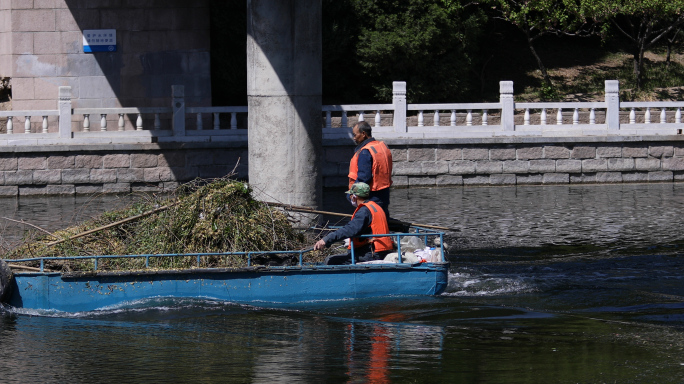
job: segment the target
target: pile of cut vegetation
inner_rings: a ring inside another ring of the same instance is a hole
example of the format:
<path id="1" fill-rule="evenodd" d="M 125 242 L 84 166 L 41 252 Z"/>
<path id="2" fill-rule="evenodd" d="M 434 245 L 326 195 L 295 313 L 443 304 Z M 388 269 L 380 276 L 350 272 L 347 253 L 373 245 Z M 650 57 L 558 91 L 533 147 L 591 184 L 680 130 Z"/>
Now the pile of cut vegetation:
<path id="1" fill-rule="evenodd" d="M 293 228 L 284 213 L 253 198 L 251 189 L 246 184 L 227 178 L 207 182 L 199 180 L 182 186 L 166 199 L 150 199 L 135 203 L 125 208 L 107 212 L 87 222 L 47 235 L 38 236 L 4 255 L 5 259 L 99 255 L 162 254 L 234 252 L 242 252 L 303 249 L 308 243 L 303 233 Z M 145 258 L 103 258 L 98 261 L 97 270 L 124 270 L 145 268 Z M 197 266 L 197 257 L 171 258 L 152 257 L 148 265 L 153 268 L 181 268 Z M 236 267 L 246 265 L 245 256 L 212 256 L 202 258 L 201 267 Z M 84 258 L 77 260 L 55 260 L 48 263 L 47 268 L 65 270 L 92 270 L 93 259 Z"/>

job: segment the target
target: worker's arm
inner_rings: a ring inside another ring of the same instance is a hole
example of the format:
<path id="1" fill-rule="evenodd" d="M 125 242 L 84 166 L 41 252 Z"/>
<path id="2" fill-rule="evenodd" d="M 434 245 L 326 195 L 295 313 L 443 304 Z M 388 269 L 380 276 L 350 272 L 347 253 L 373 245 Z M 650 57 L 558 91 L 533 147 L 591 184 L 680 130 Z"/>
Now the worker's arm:
<path id="1" fill-rule="evenodd" d="M 338 230 L 327 235 L 325 237 L 315 244 L 314 249 L 316 250 L 328 247 L 335 242 L 342 240 L 346 238 L 356 237 L 363 234 L 364 230 L 370 226 L 372 220 L 372 216 L 368 208 L 364 206 L 357 211 L 353 219 L 346 225 Z"/>

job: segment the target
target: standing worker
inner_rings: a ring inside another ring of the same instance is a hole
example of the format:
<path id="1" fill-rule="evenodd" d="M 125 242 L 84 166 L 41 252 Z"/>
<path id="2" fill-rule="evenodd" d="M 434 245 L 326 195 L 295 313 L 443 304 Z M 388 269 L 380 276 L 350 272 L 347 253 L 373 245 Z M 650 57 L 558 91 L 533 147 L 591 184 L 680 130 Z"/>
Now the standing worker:
<path id="1" fill-rule="evenodd" d="M 384 142 L 375 140 L 372 136 L 372 129 L 367 122 L 362 121 L 355 124 L 352 131 L 354 141 L 357 145 L 355 152 L 350 162 L 349 171 L 349 188 L 351 189 L 354 183 L 362 182 L 370 185 L 370 193 L 369 200 L 378 204 L 384 211 L 387 219 L 389 219 L 390 189 L 392 182 L 392 156 L 391 152 Z"/>
<path id="2" fill-rule="evenodd" d="M 383 210 L 373 201 L 368 199 L 370 192 L 370 188 L 365 182 L 354 183 L 347 193 L 351 202 L 356 208 L 349 223 L 336 231 L 325 236 L 314 245 L 313 250 L 320 250 L 330 246 L 334 242 L 348 238 L 352 238 L 346 254 L 328 256 L 325 261 L 325 265 L 339 265 L 351 263 L 351 249 L 352 243 L 354 248 L 355 262 L 361 262 L 384 259 L 387 254 L 394 250 L 394 243 L 390 237 L 359 238 L 360 235 L 374 234 L 375 235 L 388 234 L 389 230 L 386 217 Z"/>

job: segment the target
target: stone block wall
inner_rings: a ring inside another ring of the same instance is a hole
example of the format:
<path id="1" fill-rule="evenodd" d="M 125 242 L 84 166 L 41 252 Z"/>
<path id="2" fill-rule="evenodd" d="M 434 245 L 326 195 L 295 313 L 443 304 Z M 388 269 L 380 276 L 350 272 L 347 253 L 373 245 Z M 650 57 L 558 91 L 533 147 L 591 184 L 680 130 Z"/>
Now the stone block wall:
<path id="1" fill-rule="evenodd" d="M 684 141 L 678 135 L 667 138 L 614 138 L 611 143 L 606 137 L 558 140 L 533 138 L 527 140 L 493 139 L 385 140 L 393 153 L 393 188 L 486 185 L 504 186 L 542 184 L 657 182 L 684 182 Z M 182 183 L 195 179 L 222 177 L 234 171 L 237 178 L 246 180 L 248 176 L 247 142 L 226 143 L 144 144 L 85 146 L 31 146 L 7 148 L 0 147 L 0 196 L 147 192 L 170 191 Z M 348 140 L 328 140 L 324 141 L 322 169 L 324 187 L 346 187 L 349 162 L 355 146 Z"/>
<path id="2" fill-rule="evenodd" d="M 648 182 L 674 182 L 684 180 L 684 141 L 678 138 L 672 141 L 651 141 L 647 140 L 631 141 L 617 137 L 615 142 L 606 142 L 606 137 L 594 142 L 590 140 L 561 142 L 552 140 L 541 142 L 537 138 L 528 142 L 506 143 L 501 140 L 482 140 L 478 143 L 466 143 L 444 140 L 430 143 L 426 140 L 387 140 L 393 154 L 394 166 L 393 179 L 395 187 L 428 186 L 509 185 L 544 184 Z"/>
<path id="3" fill-rule="evenodd" d="M 208 179 L 226 176 L 234 171 L 237 178 L 247 179 L 247 151 L 245 146 L 225 148 L 214 146 L 197 146 L 193 148 L 173 147 L 161 148 L 155 145 L 138 145 L 122 146 L 116 148 L 108 147 L 81 149 L 76 146 L 51 149 L 45 148 L 25 148 L 25 152 L 0 152 L 0 196 L 9 196 L 112 193 L 149 192 L 171 191 L 181 183 L 198 178 Z"/>

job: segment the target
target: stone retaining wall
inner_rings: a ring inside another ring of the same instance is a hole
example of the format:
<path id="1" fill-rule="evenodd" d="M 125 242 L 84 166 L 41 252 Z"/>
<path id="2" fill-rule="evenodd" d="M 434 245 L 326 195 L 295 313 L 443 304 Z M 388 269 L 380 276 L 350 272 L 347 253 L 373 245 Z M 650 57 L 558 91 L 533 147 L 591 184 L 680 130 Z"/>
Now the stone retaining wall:
<path id="1" fill-rule="evenodd" d="M 81 149 L 76 146 L 58 148 L 42 147 L 24 148 L 24 151 L 0 152 L 0 196 L 109 193 L 156 192 L 173 190 L 180 183 L 198 178 L 213 178 L 225 176 L 235 170 L 236 176 L 243 179 L 247 177 L 246 159 L 247 155 L 246 147 L 240 146 L 233 148 L 214 148 L 207 146 L 188 148 L 181 146 L 161 148 L 157 145 L 120 145 L 95 148 L 88 146 L 88 150 Z"/>
<path id="2" fill-rule="evenodd" d="M 387 140 L 394 157 L 394 187 L 492 185 L 648 182 L 684 182 L 684 141 L 680 136 L 660 137 L 572 138 L 413 139 L 407 140 L 397 139 Z M 247 179 L 247 150 L 245 142 L 229 143 L 144 144 L 83 146 L 35 146 L 0 148 L 0 196 L 150 192 L 173 190 L 179 183 L 199 178 L 222 177 L 234 171 L 238 178 Z M 325 140 L 322 170 L 325 187 L 343 187 L 347 185 L 348 162 L 353 153 L 354 146 L 350 140 Z"/>
<path id="3" fill-rule="evenodd" d="M 557 184 L 580 183 L 665 182 L 684 181 L 684 142 L 679 137 L 661 138 L 615 138 L 612 143 L 609 138 L 558 139 L 545 139 L 541 138 L 513 143 L 504 143 L 512 140 L 482 139 L 469 143 L 461 141 L 436 140 L 432 143 L 422 139 L 420 143 L 414 140 L 402 142 L 395 140 L 391 142 L 394 164 L 394 174 L 393 179 L 395 187 L 428 186 Z"/>

